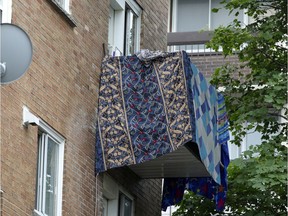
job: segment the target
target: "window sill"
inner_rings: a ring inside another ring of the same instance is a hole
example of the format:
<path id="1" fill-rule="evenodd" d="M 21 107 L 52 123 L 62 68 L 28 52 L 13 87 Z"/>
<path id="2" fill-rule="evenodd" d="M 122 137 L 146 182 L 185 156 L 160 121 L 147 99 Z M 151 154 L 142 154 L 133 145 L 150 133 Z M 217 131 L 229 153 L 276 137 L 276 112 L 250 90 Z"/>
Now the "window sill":
<path id="1" fill-rule="evenodd" d="M 64 17 L 71 27 L 76 27 L 77 25 L 76 26 L 76 21 L 71 14 L 70 14 L 65 10 L 54 0 L 50 0 L 49 2 L 51 2 L 51 3 L 58 12 Z"/>
<path id="2" fill-rule="evenodd" d="M 35 208 L 33 211 L 33 216 L 43 216 L 43 214 L 37 210 Z"/>

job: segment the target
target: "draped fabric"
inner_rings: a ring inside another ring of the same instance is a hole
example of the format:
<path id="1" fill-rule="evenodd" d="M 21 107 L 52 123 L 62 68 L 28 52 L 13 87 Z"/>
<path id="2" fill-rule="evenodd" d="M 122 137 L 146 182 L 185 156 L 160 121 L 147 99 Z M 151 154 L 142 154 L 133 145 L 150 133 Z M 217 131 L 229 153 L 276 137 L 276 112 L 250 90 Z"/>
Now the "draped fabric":
<path id="1" fill-rule="evenodd" d="M 221 150 L 220 175 L 220 184 L 215 181 L 212 177 L 186 178 L 170 178 L 164 179 L 164 183 L 162 203 L 162 208 L 165 212 L 168 206 L 174 205 L 178 203 L 182 200 L 185 189 L 191 191 L 196 194 L 201 195 L 207 198 L 214 200 L 216 207 L 217 211 L 223 211 L 226 198 L 227 188 L 228 185 L 227 180 L 227 168 L 230 162 L 229 158 L 228 145 L 229 136 L 228 125 L 228 119 L 226 111 L 225 106 L 223 95 L 218 93 L 217 96 L 217 141 L 220 146 Z"/>
<path id="2" fill-rule="evenodd" d="M 196 191 L 206 183 L 207 190 L 204 195 L 217 201 L 225 197 L 217 198 L 221 187 L 227 188 L 226 179 L 226 168 L 229 163 L 227 144 L 229 138 L 228 129 L 228 123 L 223 96 L 217 93 L 215 88 L 208 83 L 204 77 L 191 62 L 186 53 L 184 51 L 175 53 L 156 53 L 146 52 L 131 56 L 107 57 L 103 60 L 99 95 L 98 116 L 96 128 L 96 172 L 100 173 L 112 168 L 142 163 L 159 157 L 176 150 L 181 146 L 191 141 L 198 145 L 201 159 L 211 177 L 191 179 L 186 178 L 165 180 L 162 205 L 163 209 L 181 200 L 185 189 Z M 171 185 L 177 185 L 180 187 L 175 191 Z"/>

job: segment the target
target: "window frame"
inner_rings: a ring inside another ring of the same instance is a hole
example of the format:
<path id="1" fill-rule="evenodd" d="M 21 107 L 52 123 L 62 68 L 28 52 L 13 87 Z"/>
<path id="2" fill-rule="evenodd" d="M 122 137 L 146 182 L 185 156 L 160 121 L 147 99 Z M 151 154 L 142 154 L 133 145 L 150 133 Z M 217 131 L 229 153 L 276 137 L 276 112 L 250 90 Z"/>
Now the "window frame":
<path id="1" fill-rule="evenodd" d="M 0 0 L 0 9 L 2 12 L 2 18 L 0 23 L 11 23 L 12 15 L 12 0 Z"/>
<path id="2" fill-rule="evenodd" d="M 38 155 L 37 186 L 36 207 L 37 211 L 41 213 L 41 215 L 46 215 L 45 213 L 46 195 L 46 191 L 47 191 L 45 182 L 47 181 L 47 165 L 48 145 L 49 139 L 53 141 L 57 146 L 57 150 L 56 154 L 57 160 L 55 160 L 56 165 L 56 179 L 57 177 L 56 183 L 54 189 L 56 189 L 56 194 L 54 198 L 53 196 L 53 200 L 55 205 L 56 210 L 55 208 L 56 215 L 61 215 L 61 207 L 60 203 L 63 203 L 60 200 L 59 194 L 61 193 L 61 179 L 63 179 L 61 172 L 60 164 L 59 163 L 62 157 L 61 156 L 61 152 L 63 151 L 63 147 L 62 143 L 56 140 L 50 134 L 43 132 L 40 130 L 38 142 Z"/>
<path id="3" fill-rule="evenodd" d="M 133 198 L 120 190 L 119 192 L 118 199 L 118 216 L 124 216 L 124 209 L 121 207 L 123 207 L 121 203 L 121 196 L 124 196 L 124 199 L 126 199 L 130 201 L 131 203 L 131 207 L 130 212 L 131 210 L 131 215 L 129 216 L 133 216 L 134 215 L 133 211 L 134 213 L 134 207 L 133 209 L 134 205 Z"/>
<path id="4" fill-rule="evenodd" d="M 52 128 L 44 122 L 40 120 L 39 125 L 38 156 L 36 184 L 37 192 L 36 197 L 36 201 L 35 212 L 42 216 L 47 216 L 43 211 L 44 211 L 43 205 L 45 205 L 45 200 L 43 202 L 43 196 L 45 198 L 45 184 L 43 184 L 44 180 L 41 174 L 44 168 L 44 173 L 46 173 L 47 153 L 48 138 L 55 142 L 58 146 L 58 160 L 56 189 L 55 205 L 56 211 L 55 209 L 56 216 L 60 216 L 62 211 L 62 196 L 63 180 L 64 158 L 64 151 L 65 139 Z M 42 158 L 45 161 L 41 161 Z M 41 186 L 40 191 L 38 190 Z"/>
<path id="5" fill-rule="evenodd" d="M 172 11 L 170 12 L 172 16 L 171 16 L 169 20 L 170 32 L 177 32 L 177 25 L 178 7 L 178 0 L 171 0 L 171 4 L 170 2 L 171 7 L 170 7 Z M 212 1 L 214 0 L 208 0 L 208 10 L 207 14 L 208 16 L 207 31 L 214 31 L 215 27 L 214 26 L 212 30 L 212 13 L 214 13 L 210 10 L 214 9 L 212 7 Z M 240 21 L 243 23 L 243 27 L 244 26 L 249 24 L 249 18 L 247 14 L 246 15 L 247 10 L 243 10 L 243 19 Z M 193 30 L 190 31 L 193 32 Z M 221 14 L 221 11 L 220 12 Z"/>
<path id="6" fill-rule="evenodd" d="M 0 25 L 2 22 L 2 15 L 3 11 L 1 5 L 0 7 Z"/>
<path id="7" fill-rule="evenodd" d="M 59 7 L 59 8 L 63 10 L 69 14 L 70 14 L 70 0 L 53 0 L 51 1 Z"/>
<path id="8" fill-rule="evenodd" d="M 112 10 L 112 13 L 110 9 L 109 12 L 109 17 L 113 16 L 111 21 L 109 20 L 110 24 L 114 26 L 109 26 L 108 35 L 108 54 L 114 56 L 124 55 L 127 53 L 126 42 L 126 10 L 127 6 L 130 8 L 137 17 L 136 22 L 135 39 L 135 43 L 134 52 L 139 50 L 140 48 L 140 43 L 141 23 L 141 19 L 142 9 L 138 4 L 138 3 L 133 0 L 111 0 L 110 2 L 110 6 Z"/>
<path id="9" fill-rule="evenodd" d="M 130 6 L 130 5 L 126 3 L 125 10 L 125 14 L 124 33 L 125 31 L 124 40 L 124 55 L 132 55 L 139 50 L 140 39 L 139 38 L 140 34 L 139 33 L 139 17 L 136 13 Z M 130 23 L 132 18 L 132 26 L 135 21 L 135 29 L 133 29 L 133 33 L 134 35 L 132 44 L 133 42 L 134 44 L 134 50 L 130 53 L 129 48 L 130 50 L 130 45 L 128 36 L 130 36 L 130 24 L 128 24 L 129 21 Z M 130 11 L 131 11 L 131 13 L 127 12 Z M 128 28 L 129 26 L 129 30 Z M 133 20 L 134 19 L 136 20 Z"/>
<path id="10" fill-rule="evenodd" d="M 140 40 L 141 22 L 141 16 L 142 10 L 138 4 L 135 1 L 131 0 L 126 0 L 125 3 L 125 22 L 124 33 L 125 31 L 124 40 L 124 55 L 127 55 L 129 47 L 129 45 L 127 42 L 127 29 L 126 10 L 131 10 L 132 12 L 136 17 L 135 37 L 134 40 L 134 50 L 132 54 L 131 52 L 132 56 L 136 52 L 140 50 Z"/>

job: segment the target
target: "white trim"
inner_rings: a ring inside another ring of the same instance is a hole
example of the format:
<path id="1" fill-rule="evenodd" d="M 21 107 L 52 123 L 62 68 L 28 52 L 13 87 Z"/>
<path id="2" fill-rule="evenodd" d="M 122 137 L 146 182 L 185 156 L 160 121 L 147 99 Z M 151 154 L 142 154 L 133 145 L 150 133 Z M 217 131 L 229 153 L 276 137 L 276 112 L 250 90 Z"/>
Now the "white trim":
<path id="1" fill-rule="evenodd" d="M 43 149 L 44 154 L 42 155 L 43 157 L 41 159 L 43 163 L 42 169 L 43 167 L 43 170 L 44 168 L 42 177 L 40 181 L 42 183 L 43 183 L 44 177 L 47 176 L 47 156 L 48 142 L 48 138 L 47 134 L 44 133 L 42 137 L 41 137 L 41 150 Z M 46 184 L 44 183 L 41 188 L 42 188 L 42 194 L 40 196 L 42 197 L 43 194 L 43 199 L 41 201 L 40 205 L 40 209 L 45 211 L 46 192 Z M 42 147 L 43 146 L 44 144 L 44 147 Z"/>
<path id="2" fill-rule="evenodd" d="M 172 11 L 172 21 L 171 19 L 172 23 L 172 32 L 177 32 L 177 24 L 178 8 L 178 0 L 173 0 Z"/>
<path id="3" fill-rule="evenodd" d="M 56 141 L 60 143 L 65 142 L 65 138 L 61 135 L 48 124 L 40 118 L 39 118 L 35 115 L 29 111 L 29 109 L 25 106 L 23 106 L 23 123 L 22 121 L 23 126 L 28 127 L 29 124 L 35 126 L 39 126 L 43 132 L 45 132 L 51 135 Z"/>
<path id="4" fill-rule="evenodd" d="M 113 29 L 113 34 L 114 34 L 112 42 L 112 44 L 109 44 L 109 51 L 113 51 L 112 52 L 108 54 L 113 55 L 122 55 L 124 50 L 124 34 L 125 30 L 123 26 L 124 26 L 125 18 L 125 0 L 111 0 L 110 3 L 111 8 L 114 10 L 114 18 L 113 27 L 108 29 Z M 116 35 L 117 32 L 117 37 Z"/>
<path id="5" fill-rule="evenodd" d="M 138 12 L 138 17 L 136 21 L 137 21 L 136 29 L 136 33 L 135 40 L 136 41 L 135 48 L 136 51 L 140 51 L 140 43 L 141 27 L 141 10 L 139 14 Z"/>
<path id="6" fill-rule="evenodd" d="M 113 36 L 110 35 L 110 40 L 108 45 L 109 53 L 109 54 L 114 56 L 123 55 L 124 51 L 127 47 L 124 47 L 125 34 L 126 34 L 124 26 L 125 26 L 125 12 L 126 6 L 125 4 L 127 3 L 137 17 L 136 33 L 135 38 L 135 49 L 136 51 L 140 50 L 140 44 L 141 22 L 141 18 L 142 10 L 136 2 L 132 0 L 111 0 L 110 3 L 111 8 L 114 10 L 114 20 L 110 23 L 114 26 L 113 27 L 108 29 L 113 31 Z"/>
<path id="7" fill-rule="evenodd" d="M 134 2 L 136 1 L 126 0 L 127 5 L 131 8 L 133 14 L 131 18 L 131 14 L 127 16 L 125 20 L 126 22 L 125 37 L 124 39 L 126 40 L 124 50 L 125 48 L 125 55 L 130 55 L 130 53 L 128 51 L 129 40 L 130 32 L 128 34 L 127 29 L 128 23 L 130 23 L 132 17 L 136 16 L 136 26 L 135 30 L 134 47 L 133 54 L 138 51 L 140 50 L 140 40 L 141 22 L 141 8 Z M 125 12 L 125 17 L 126 15 L 126 10 Z M 127 19 L 129 20 L 126 20 Z"/>
<path id="8" fill-rule="evenodd" d="M 118 36 L 114 35 L 114 46 L 113 50 L 116 51 L 115 48 L 116 47 L 123 55 L 124 49 L 124 36 L 125 28 L 124 30 L 125 14 L 125 3 L 124 5 L 124 9 L 120 10 L 115 10 L 114 30 L 114 33 Z"/>
<path id="9" fill-rule="evenodd" d="M 0 8 L 2 11 L 2 23 L 11 23 L 12 15 L 12 0 L 0 0 Z"/>
<path id="10" fill-rule="evenodd" d="M 212 20 L 211 21 L 212 17 L 212 13 L 211 15 L 212 11 L 211 12 L 212 8 L 211 10 L 212 5 L 211 0 L 209 0 L 208 11 L 208 30 L 210 31 L 211 30 L 211 26 Z"/>
<path id="11" fill-rule="evenodd" d="M 35 208 L 33 211 L 33 216 L 43 216 L 43 214 L 37 210 Z"/>
<path id="12" fill-rule="evenodd" d="M 65 1 L 64 6 L 64 10 L 70 14 L 70 0 L 63 0 Z"/>
<path id="13" fill-rule="evenodd" d="M 70 6 L 69 8 L 70 4 L 70 0 L 54 0 L 58 6 L 59 7 L 65 11 L 69 14 L 70 14 Z"/>
<path id="14" fill-rule="evenodd" d="M 138 17 L 139 17 L 141 16 L 142 10 L 137 3 L 133 0 L 126 0 L 127 5 L 128 4 Z"/>

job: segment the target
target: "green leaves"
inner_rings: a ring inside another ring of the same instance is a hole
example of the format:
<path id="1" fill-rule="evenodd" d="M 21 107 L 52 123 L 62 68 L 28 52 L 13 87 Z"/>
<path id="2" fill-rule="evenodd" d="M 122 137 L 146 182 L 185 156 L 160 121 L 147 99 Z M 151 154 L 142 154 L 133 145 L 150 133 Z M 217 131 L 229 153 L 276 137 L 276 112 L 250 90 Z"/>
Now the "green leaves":
<path id="1" fill-rule="evenodd" d="M 259 215 L 259 213 L 265 215 L 286 215 L 286 206 L 287 194 L 286 190 L 287 184 L 287 158 L 285 146 L 279 150 L 278 154 L 271 152 L 274 149 L 270 142 L 264 145 L 260 145 L 245 152 L 244 151 L 243 157 L 233 160 L 228 167 L 228 191 L 226 203 L 226 212 L 216 212 L 214 208 L 215 204 L 211 201 L 200 196 L 195 195 L 191 192 L 186 192 L 183 201 L 178 205 L 179 209 L 172 216 L 222 215 Z M 258 154 L 261 150 L 270 151 L 270 157 L 262 157 Z M 231 212 L 228 214 L 227 211 Z"/>
<path id="2" fill-rule="evenodd" d="M 246 26 L 235 19 L 231 25 L 225 27 L 221 26 L 215 30 L 212 40 L 208 43 L 209 47 L 217 51 L 222 49 L 225 56 L 237 55 L 241 65 L 232 62 L 216 69 L 212 77 L 211 83 L 217 87 L 224 87 L 225 102 L 230 122 L 230 130 L 234 138 L 233 143 L 239 146 L 242 142 L 244 137 L 249 129 L 254 129 L 262 134 L 262 145 L 255 146 L 244 152 L 241 158 L 233 160 L 228 167 L 228 181 L 229 185 L 226 204 L 228 213 L 216 213 L 214 209 L 214 203 L 188 192 L 174 216 L 183 215 L 271 215 L 286 215 L 287 209 L 287 147 L 280 144 L 287 141 L 287 123 L 279 123 L 279 117 L 287 120 L 287 98 L 287 46 L 282 45 L 287 43 L 287 0 L 222 0 L 223 6 L 237 16 L 239 11 L 245 9 L 245 13 L 254 21 Z M 212 12 L 218 12 L 220 8 L 215 8 Z"/>

